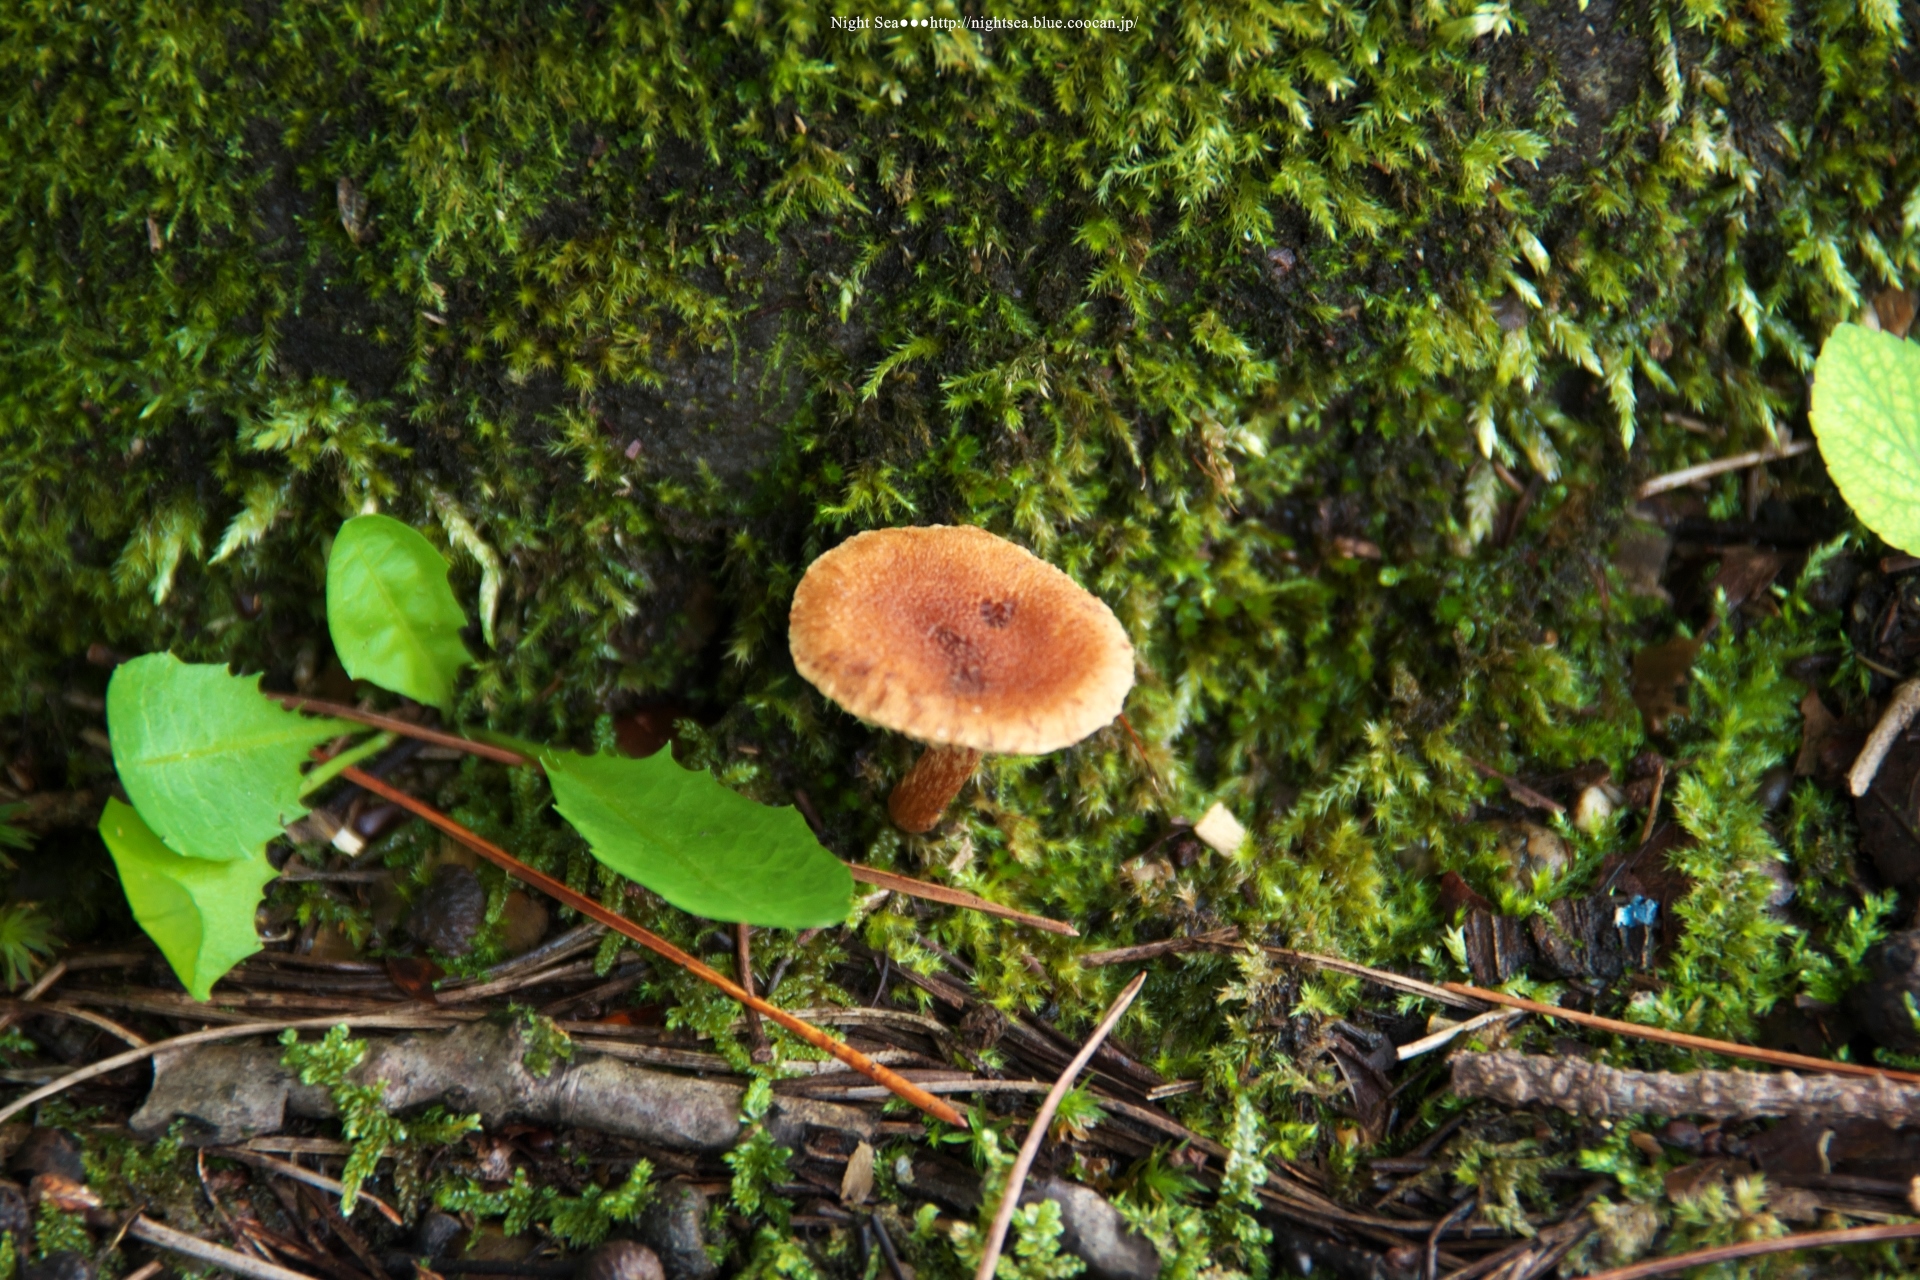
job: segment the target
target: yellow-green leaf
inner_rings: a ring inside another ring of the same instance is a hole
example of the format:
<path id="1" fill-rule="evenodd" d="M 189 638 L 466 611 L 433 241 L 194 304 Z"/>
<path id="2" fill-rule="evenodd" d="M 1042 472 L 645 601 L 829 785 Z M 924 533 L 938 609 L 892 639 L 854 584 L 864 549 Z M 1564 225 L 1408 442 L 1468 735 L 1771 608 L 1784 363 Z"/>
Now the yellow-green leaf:
<path id="1" fill-rule="evenodd" d="M 259 693 L 259 676 L 232 676 L 223 665 L 185 664 L 170 654 L 158 653 L 135 658 L 116 669 L 107 692 L 108 727 L 115 767 L 133 805 L 169 848 L 179 855 L 214 861 L 242 861 L 260 857 L 267 842 L 308 811 L 299 801 L 304 781 L 301 769 L 315 745 L 361 727 L 338 720 L 307 718 L 279 708 Z"/>
<path id="2" fill-rule="evenodd" d="M 254 918 L 265 884 L 276 875 L 263 853 L 245 860 L 219 862 L 180 856 L 169 849 L 130 806 L 109 798 L 98 828 L 119 870 L 121 883 L 136 920 L 155 942 L 194 1000 L 206 1000 L 214 983 L 240 961 L 261 949 Z"/>
<path id="3" fill-rule="evenodd" d="M 1830 335 L 1817 362 L 1810 417 L 1823 459 L 1842 495 L 1864 523 L 1888 543 L 1910 554 L 1920 552 L 1920 345 L 1851 324 L 1841 324 Z"/>
<path id="4" fill-rule="evenodd" d="M 335 649 L 349 675 L 450 712 L 455 680 L 472 659 L 459 633 L 468 622 L 449 585 L 447 560 L 420 533 L 400 521 L 382 515 L 364 515 L 348 520 L 338 532 L 329 557 L 326 588 L 328 622 Z"/>

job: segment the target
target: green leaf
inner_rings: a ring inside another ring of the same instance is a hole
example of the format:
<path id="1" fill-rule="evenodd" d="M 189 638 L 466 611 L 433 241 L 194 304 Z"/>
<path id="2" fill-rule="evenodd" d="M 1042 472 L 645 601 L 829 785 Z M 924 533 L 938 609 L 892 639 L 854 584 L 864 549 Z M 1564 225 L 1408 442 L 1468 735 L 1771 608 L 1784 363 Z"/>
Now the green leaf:
<path id="1" fill-rule="evenodd" d="M 450 713 L 455 680 L 472 659 L 459 633 L 468 621 L 449 587 L 447 561 L 420 533 L 400 521 L 381 515 L 362 515 L 346 521 L 337 535 L 329 558 L 326 587 L 328 622 L 336 651 L 348 674 Z"/>
<path id="2" fill-rule="evenodd" d="M 98 828 L 119 870 L 122 886 L 136 920 L 161 950 L 193 998 L 205 1002 L 214 983 L 240 961 L 261 949 L 254 922 L 264 885 L 277 874 L 262 853 L 246 861 L 217 862 L 180 856 L 165 846 L 133 808 L 109 798 Z"/>
<path id="3" fill-rule="evenodd" d="M 1817 361 L 1810 417 L 1826 466 L 1845 499 L 1862 521 L 1889 544 L 1911 554 L 1920 551 L 1920 345 L 1844 323 L 1833 330 Z"/>
<path id="4" fill-rule="evenodd" d="M 601 863 L 649 888 L 680 909 L 710 919 L 796 929 L 827 925 L 844 920 L 851 902 L 852 880 L 844 865 L 816 842 L 802 818 L 792 808 L 761 805 L 727 788 L 706 773 L 682 769 L 666 751 L 640 759 L 549 750 L 542 755 L 558 811 L 580 831 Z"/>
<path id="5" fill-rule="evenodd" d="M 116 668 L 107 693 L 108 726 L 115 765 L 132 803 L 170 849 L 184 856 L 215 861 L 255 859 L 286 824 L 304 816 L 302 767 L 314 745 L 361 728 L 343 721 L 303 717 L 276 706 L 258 691 L 259 676 L 237 677 L 218 665 L 183 663 L 168 653 L 143 655 Z"/>

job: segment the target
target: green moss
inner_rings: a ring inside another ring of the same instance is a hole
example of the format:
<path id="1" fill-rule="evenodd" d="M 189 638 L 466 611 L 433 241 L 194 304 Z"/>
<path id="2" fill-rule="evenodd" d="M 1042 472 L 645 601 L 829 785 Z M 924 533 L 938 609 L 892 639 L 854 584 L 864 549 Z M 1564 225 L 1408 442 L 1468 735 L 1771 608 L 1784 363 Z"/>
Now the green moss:
<path id="1" fill-rule="evenodd" d="M 805 789 L 838 851 L 1072 919 L 1103 946 L 1212 926 L 1373 960 L 1447 962 L 1428 873 L 1453 868 L 1492 893 L 1482 765 L 1539 774 L 1597 757 L 1618 769 L 1649 743 L 1630 699 L 1628 656 L 1671 626 L 1600 557 L 1639 476 L 1768 442 L 1797 419 L 1812 354 L 1830 324 L 1920 271 L 1920 82 L 1897 8 L 1882 1 L 1758 4 L 1120 3 L 1130 33 L 843 32 L 810 3 L 690 7 L 518 3 L 145 7 L 109 1 L 81 15 L 35 3 L 0 24 L 0 264 L 0 685 L 40 749 L 79 783 L 102 771 L 57 703 L 91 644 L 236 662 L 284 681 L 327 656 L 318 600 L 327 539 L 342 517 L 376 504 L 447 546 L 464 600 L 499 570 L 496 634 L 459 709 L 466 720 L 580 746 L 643 697 L 669 697 L 703 721 L 678 749 L 763 800 Z M 1118 726 L 1052 758 L 993 760 L 956 821 L 930 840 L 891 832 L 879 803 L 913 749 L 850 721 L 796 678 L 784 650 L 785 605 L 809 558 L 857 528 L 912 521 L 977 522 L 1027 543 L 1110 601 L 1139 647 L 1140 684 L 1127 709 L 1146 758 Z M 1643 1016 L 1733 1033 L 1846 958 L 1759 911 L 1760 865 L 1782 855 L 1748 799 L 1757 772 L 1792 746 L 1792 701 L 1778 664 L 1826 637 L 1830 622 L 1792 608 L 1777 622 L 1717 637 L 1704 655 L 1674 794 L 1691 835 L 1689 938 Z M 1125 1033 L 1172 1074 L 1209 1082 L 1175 1104 L 1193 1124 L 1230 1134 L 1243 1096 L 1268 1112 L 1269 1135 L 1312 1132 L 1330 1088 L 1291 1065 L 1298 1016 L 1349 1009 L 1363 990 L 1247 957 L 1191 956 L 1158 968 Z M 1125 977 L 1077 965 L 1080 944 L 887 902 L 862 927 L 904 963 L 953 950 L 1005 1007 L 1088 1020 Z M 701 927 L 609 881 L 545 818 L 539 781 L 467 764 L 439 797 L 460 819 L 698 950 Z M 1848 918 L 1846 822 L 1804 794 L 1780 839 L 1820 886 L 1822 930 Z M 787 970 L 783 1003 L 834 999 L 838 943 L 767 937 L 755 951 Z M 1185 856 L 1159 838 L 1221 799 L 1256 833 L 1239 857 Z M 731 1008 L 670 974 L 641 990 L 693 1025 L 724 1031 Z M 1499 463 L 1537 486 L 1520 527 L 1498 531 Z M 1586 839 L 1566 890 L 1633 834 Z M 1771 468 L 1779 485 L 1818 489 L 1810 460 Z M 1680 429 L 1676 413 L 1725 428 L 1719 441 Z"/>

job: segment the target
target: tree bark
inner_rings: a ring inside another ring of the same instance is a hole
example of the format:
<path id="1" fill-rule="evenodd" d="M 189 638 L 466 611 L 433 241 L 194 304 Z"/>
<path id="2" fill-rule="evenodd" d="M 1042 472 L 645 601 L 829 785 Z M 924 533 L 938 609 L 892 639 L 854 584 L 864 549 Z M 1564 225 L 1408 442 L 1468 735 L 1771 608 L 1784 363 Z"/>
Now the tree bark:
<path id="1" fill-rule="evenodd" d="M 1653 1115 L 1728 1118 L 1795 1116 L 1851 1117 L 1898 1125 L 1920 1119 L 1920 1086 L 1873 1078 L 1732 1071 L 1670 1073 L 1615 1069 L 1574 1058 L 1498 1052 L 1460 1054 L 1453 1059 L 1452 1089 L 1458 1096 L 1486 1098 L 1514 1106 L 1538 1103 L 1589 1116 Z"/>

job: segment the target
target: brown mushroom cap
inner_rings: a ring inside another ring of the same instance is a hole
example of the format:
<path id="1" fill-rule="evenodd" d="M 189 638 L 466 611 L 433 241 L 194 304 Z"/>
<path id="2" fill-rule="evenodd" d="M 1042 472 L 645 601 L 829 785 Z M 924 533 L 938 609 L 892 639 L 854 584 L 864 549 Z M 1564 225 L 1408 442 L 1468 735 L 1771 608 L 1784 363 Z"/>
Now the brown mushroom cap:
<path id="1" fill-rule="evenodd" d="M 1117 717 L 1133 681 L 1133 647 L 1112 611 L 1068 576 L 1015 544 L 978 528 L 935 526 L 879 530 L 858 534 L 815 560 L 795 592 L 790 618 L 790 646 L 798 671 L 836 703 L 861 718 L 924 742 L 1009 754 L 1042 754 L 1077 742 Z"/>

